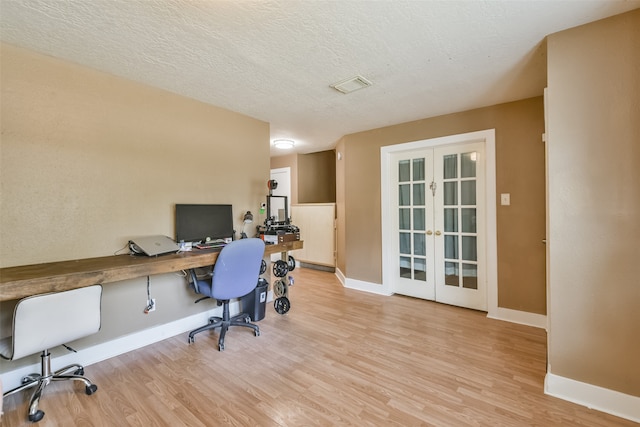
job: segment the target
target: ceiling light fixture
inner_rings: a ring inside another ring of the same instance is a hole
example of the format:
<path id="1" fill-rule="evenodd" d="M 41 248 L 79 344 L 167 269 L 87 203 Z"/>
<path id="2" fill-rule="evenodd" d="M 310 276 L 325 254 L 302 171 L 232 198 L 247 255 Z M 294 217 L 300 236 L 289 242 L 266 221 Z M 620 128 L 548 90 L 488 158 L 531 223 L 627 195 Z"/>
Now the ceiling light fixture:
<path id="1" fill-rule="evenodd" d="M 358 75 L 331 85 L 329 86 L 344 94 L 347 94 L 357 90 L 371 86 L 373 83 L 362 76 Z"/>
<path id="2" fill-rule="evenodd" d="M 281 149 L 289 149 L 293 148 L 295 144 L 293 140 L 285 139 L 277 139 L 273 141 L 274 148 L 275 147 Z"/>

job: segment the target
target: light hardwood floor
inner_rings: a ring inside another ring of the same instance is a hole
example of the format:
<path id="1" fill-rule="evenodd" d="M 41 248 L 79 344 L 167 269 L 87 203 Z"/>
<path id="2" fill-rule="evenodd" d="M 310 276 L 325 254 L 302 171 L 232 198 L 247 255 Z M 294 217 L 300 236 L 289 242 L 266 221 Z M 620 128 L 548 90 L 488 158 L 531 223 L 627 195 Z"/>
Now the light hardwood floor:
<path id="1" fill-rule="evenodd" d="M 266 318 L 260 322 L 261 336 L 256 338 L 248 328 L 234 328 L 227 335 L 225 352 L 217 352 L 217 333 L 199 333 L 194 344 L 188 344 L 186 333 L 87 367 L 86 374 L 100 387 L 93 396 L 84 395 L 83 386 L 57 382 L 48 387 L 40 406 L 47 414 L 37 426 L 303 426 L 307 425 L 406 426 L 629 426 L 637 424 L 542 394 L 546 348 L 544 330 L 490 319 L 483 313 L 401 296 L 383 297 L 342 288 L 332 273 L 297 268 L 292 274 L 297 281 L 290 291 L 292 309 L 283 317 L 268 304 Z M 27 425 L 26 415 L 29 393 L 6 398 L 3 427 Z"/>

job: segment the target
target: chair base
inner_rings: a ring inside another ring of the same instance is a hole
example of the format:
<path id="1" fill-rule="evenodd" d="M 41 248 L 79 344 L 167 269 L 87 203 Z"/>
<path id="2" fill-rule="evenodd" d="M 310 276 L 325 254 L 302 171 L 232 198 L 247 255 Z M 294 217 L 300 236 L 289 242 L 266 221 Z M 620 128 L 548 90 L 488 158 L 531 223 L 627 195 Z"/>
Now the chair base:
<path id="1" fill-rule="evenodd" d="M 220 329 L 220 334 L 218 344 L 219 351 L 223 351 L 225 346 L 224 343 L 226 333 L 230 326 L 240 326 L 254 329 L 254 336 L 260 336 L 260 331 L 258 326 L 250 322 L 250 317 L 247 313 L 242 313 L 230 318 L 229 311 L 229 301 L 222 301 L 223 305 L 223 317 L 211 317 L 208 324 L 194 330 L 189 333 L 188 342 L 192 344 L 195 340 L 195 335 L 206 330 L 212 330 L 219 327 Z"/>
<path id="2" fill-rule="evenodd" d="M 49 350 L 44 350 L 41 355 L 41 374 L 33 373 L 26 376 L 22 379 L 22 385 L 4 393 L 3 398 L 15 393 L 34 387 L 36 387 L 31 397 L 28 414 L 29 421 L 34 422 L 40 421 L 44 416 L 44 411 L 38 409 L 39 402 L 42 396 L 45 387 L 53 381 L 73 380 L 82 381 L 85 385 L 85 394 L 90 395 L 97 391 L 97 386 L 84 376 L 84 367 L 78 364 L 69 365 L 54 372 L 51 371 L 50 356 Z"/>

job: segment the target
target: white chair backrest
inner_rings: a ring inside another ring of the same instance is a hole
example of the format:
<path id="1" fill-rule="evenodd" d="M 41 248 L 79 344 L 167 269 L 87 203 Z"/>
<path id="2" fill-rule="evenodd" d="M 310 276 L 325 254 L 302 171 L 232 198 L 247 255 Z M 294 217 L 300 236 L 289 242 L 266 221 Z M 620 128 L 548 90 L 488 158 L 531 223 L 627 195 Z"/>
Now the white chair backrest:
<path id="1" fill-rule="evenodd" d="M 101 324 L 101 307 L 102 285 L 91 286 L 60 292 L 37 295 L 19 300 L 14 312 L 12 345 L 13 349 L 12 359 L 16 359 L 52 348 L 62 344 L 66 344 L 99 331 Z"/>

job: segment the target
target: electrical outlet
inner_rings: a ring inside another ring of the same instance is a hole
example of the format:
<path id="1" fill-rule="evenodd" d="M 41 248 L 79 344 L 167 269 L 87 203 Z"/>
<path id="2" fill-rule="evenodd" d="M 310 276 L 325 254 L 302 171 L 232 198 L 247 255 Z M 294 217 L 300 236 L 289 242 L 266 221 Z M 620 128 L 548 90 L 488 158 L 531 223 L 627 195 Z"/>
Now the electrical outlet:
<path id="1" fill-rule="evenodd" d="M 501 205 L 506 206 L 510 205 L 510 193 L 502 193 L 501 196 Z"/>

